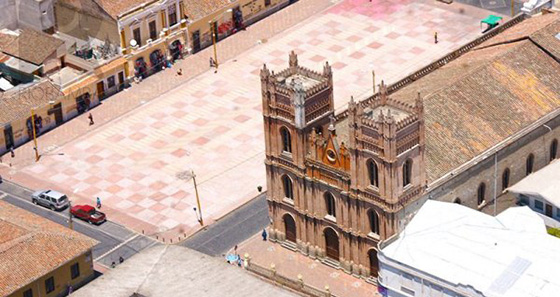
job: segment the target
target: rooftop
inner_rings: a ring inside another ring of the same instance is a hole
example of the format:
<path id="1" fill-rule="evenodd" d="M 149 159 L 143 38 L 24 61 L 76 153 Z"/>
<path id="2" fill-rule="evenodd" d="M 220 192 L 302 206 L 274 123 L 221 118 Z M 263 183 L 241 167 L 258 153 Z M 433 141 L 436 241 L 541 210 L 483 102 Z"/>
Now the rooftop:
<path id="1" fill-rule="evenodd" d="M 15 120 L 29 117 L 31 108 L 35 108 L 47 105 L 51 101 L 57 100 L 62 94 L 60 89 L 47 80 L 42 80 L 42 81 L 28 85 L 20 85 L 5 92 L 0 92 L 0 108 L 3 112 L 0 113 L 0 124 L 10 123 Z"/>
<path id="2" fill-rule="evenodd" d="M 235 1 L 225 0 L 199 0 L 197 1 L 184 1 L 185 10 L 185 14 L 188 16 L 191 21 L 195 21 L 211 14 L 226 6 Z"/>
<path id="3" fill-rule="evenodd" d="M 524 194 L 530 196 L 540 197 L 560 209 L 560 161 L 557 159 L 548 165 L 526 177 L 507 190 L 513 193 Z"/>
<path id="4" fill-rule="evenodd" d="M 263 292 L 268 296 L 288 297 L 296 295 L 266 282 L 231 264 L 227 264 L 225 260 L 211 257 L 190 249 L 174 245 L 160 245 L 143 251 L 121 264 L 115 269 L 111 270 L 71 295 L 75 297 L 101 296 L 122 297 L 129 297 L 136 293 L 141 296 L 157 297 L 162 296 L 184 296 L 187 291 L 189 296 L 211 296 L 221 297 L 225 295 L 238 297 L 263 296 Z"/>
<path id="5" fill-rule="evenodd" d="M 65 43 L 63 41 L 42 32 L 29 29 L 20 29 L 13 31 L 6 29 L 2 29 L 0 32 L 0 51 L 6 54 L 37 65 L 41 65 L 49 56 L 56 52 L 59 47 Z"/>
<path id="6" fill-rule="evenodd" d="M 547 234 L 545 226 L 541 218 L 527 207 L 517 207 L 511 208 L 494 217 L 482 213 L 457 204 L 428 200 L 423 206 L 401 234 L 382 249 L 380 255 L 397 262 L 454 285 L 471 286 L 486 296 L 528 297 L 533 296 L 557 296 L 560 286 L 560 280 L 557 276 L 557 271 L 560 264 L 560 240 Z"/>
<path id="7" fill-rule="evenodd" d="M 83 254 L 98 243 L 92 239 L 53 222 L 2 201 L 0 201 L 0 264 L 0 284 L 0 296 L 6 296 L 23 286 L 48 273 L 65 263 Z"/>

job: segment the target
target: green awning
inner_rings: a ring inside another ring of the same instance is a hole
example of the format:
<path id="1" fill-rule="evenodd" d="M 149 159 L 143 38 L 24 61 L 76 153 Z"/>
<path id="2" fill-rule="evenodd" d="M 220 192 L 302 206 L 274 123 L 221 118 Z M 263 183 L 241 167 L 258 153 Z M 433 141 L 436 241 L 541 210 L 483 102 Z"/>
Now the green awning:
<path id="1" fill-rule="evenodd" d="M 485 23 L 489 25 L 495 25 L 500 21 L 502 20 L 502 17 L 500 17 L 493 15 L 489 15 L 489 16 L 482 20 L 481 19 L 481 23 Z"/>

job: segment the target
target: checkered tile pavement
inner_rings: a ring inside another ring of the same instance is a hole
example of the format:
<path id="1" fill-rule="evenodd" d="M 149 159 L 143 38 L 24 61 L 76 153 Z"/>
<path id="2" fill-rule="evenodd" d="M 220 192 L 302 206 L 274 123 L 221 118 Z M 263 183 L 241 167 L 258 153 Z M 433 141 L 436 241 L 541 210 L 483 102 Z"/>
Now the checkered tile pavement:
<path id="1" fill-rule="evenodd" d="M 28 183 L 34 187 L 55 185 L 59 189 L 72 194 L 75 203 L 86 202 L 93 204 L 95 197 L 101 197 L 104 207 L 110 210 L 110 218 L 136 230 L 147 228 L 153 232 L 174 230 L 175 234 L 191 234 L 200 228 L 195 213 L 196 202 L 193 184 L 187 175 L 192 169 L 196 173 L 204 220 L 208 224 L 256 196 L 258 185 L 265 187 L 264 148 L 261 108 L 259 72 L 265 62 L 273 71 L 287 68 L 289 50 L 295 50 L 299 55 L 300 65 L 320 71 L 327 60 L 334 68 L 335 107 L 344 108 L 351 95 L 359 99 L 371 93 L 372 85 L 371 70 L 375 70 L 377 83 L 382 79 L 390 83 L 425 65 L 481 34 L 478 22 L 489 12 L 457 4 L 447 5 L 426 1 L 374 0 L 346 0 L 239 55 L 236 59 L 223 62 L 217 74 L 209 71 L 107 124 L 101 129 L 96 129 L 55 150 L 52 155 L 36 164 L 25 167 L 19 172 L 39 180 Z M 434 45 L 433 34 L 437 31 L 440 42 Z"/>

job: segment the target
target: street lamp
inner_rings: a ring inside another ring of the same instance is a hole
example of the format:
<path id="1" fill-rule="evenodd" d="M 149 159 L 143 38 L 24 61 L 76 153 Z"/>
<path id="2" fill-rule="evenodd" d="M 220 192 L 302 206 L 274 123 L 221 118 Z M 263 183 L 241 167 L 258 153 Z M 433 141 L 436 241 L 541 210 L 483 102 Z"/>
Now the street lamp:
<path id="1" fill-rule="evenodd" d="M 214 56 L 215 66 L 217 70 L 219 65 L 217 56 L 217 52 L 216 41 L 218 32 L 216 32 L 216 30 L 214 26 L 214 24 L 217 20 L 219 18 L 225 13 L 227 12 L 231 14 L 232 10 L 231 8 L 219 14 L 219 15 L 215 17 L 210 21 L 209 22 L 211 29 L 212 38 L 213 44 Z"/>
<path id="2" fill-rule="evenodd" d="M 197 189 L 196 176 L 194 172 L 195 171 L 191 171 L 191 177 L 192 175 L 195 191 L 196 198 L 197 202 L 198 210 L 198 213 L 196 208 L 193 208 L 195 212 L 197 215 L 199 222 L 202 225 L 200 226 L 204 226 L 202 214 L 201 210 L 201 206 L 199 197 Z"/>
<path id="3" fill-rule="evenodd" d="M 34 147 L 36 159 L 36 162 L 38 162 L 40 157 L 38 151 L 37 138 L 36 134 L 35 116 L 35 112 L 33 107 L 31 110 L 31 122 L 33 135 Z"/>

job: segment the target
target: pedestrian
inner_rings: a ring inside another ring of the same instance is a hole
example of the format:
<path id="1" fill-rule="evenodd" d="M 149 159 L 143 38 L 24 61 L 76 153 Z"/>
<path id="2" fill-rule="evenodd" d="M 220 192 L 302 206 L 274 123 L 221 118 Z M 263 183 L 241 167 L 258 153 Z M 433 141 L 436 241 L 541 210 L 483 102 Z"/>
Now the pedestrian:
<path id="1" fill-rule="evenodd" d="M 89 113 L 88 118 L 90 122 L 89 123 L 90 127 L 92 125 L 94 125 L 94 121 L 93 118 L 92 113 Z"/>
<path id="2" fill-rule="evenodd" d="M 267 234 L 266 229 L 263 229 L 263 231 L 261 235 L 262 235 L 263 241 L 266 241 L 267 239 Z"/>
<path id="3" fill-rule="evenodd" d="M 238 254 L 238 258 L 237 261 L 238 267 L 241 267 L 242 265 L 242 260 L 240 256 Z"/>
<path id="4" fill-rule="evenodd" d="M 236 244 L 234 248 L 234 253 L 237 254 L 237 251 L 238 247 Z"/>
<path id="5" fill-rule="evenodd" d="M 116 264 L 114 261 L 111 263 L 111 268 L 115 268 Z"/>
<path id="6" fill-rule="evenodd" d="M 12 145 L 10 148 L 11 158 L 14 158 L 15 156 L 14 150 Z"/>
<path id="7" fill-rule="evenodd" d="M 438 42 L 438 36 L 436 31 L 434 34 L 434 41 L 436 45 Z"/>
<path id="8" fill-rule="evenodd" d="M 177 71 L 177 75 L 181 76 L 182 74 L 182 68 L 181 68 Z"/>
<path id="9" fill-rule="evenodd" d="M 216 63 L 214 59 L 211 57 L 209 58 L 210 68 L 216 67 Z"/>
<path id="10" fill-rule="evenodd" d="M 119 262 L 121 265 L 124 261 L 124 259 L 121 255 L 119 258 Z"/>
<path id="11" fill-rule="evenodd" d="M 98 196 L 97 199 L 97 208 L 100 209 L 102 205 L 101 204 L 101 200 Z"/>

